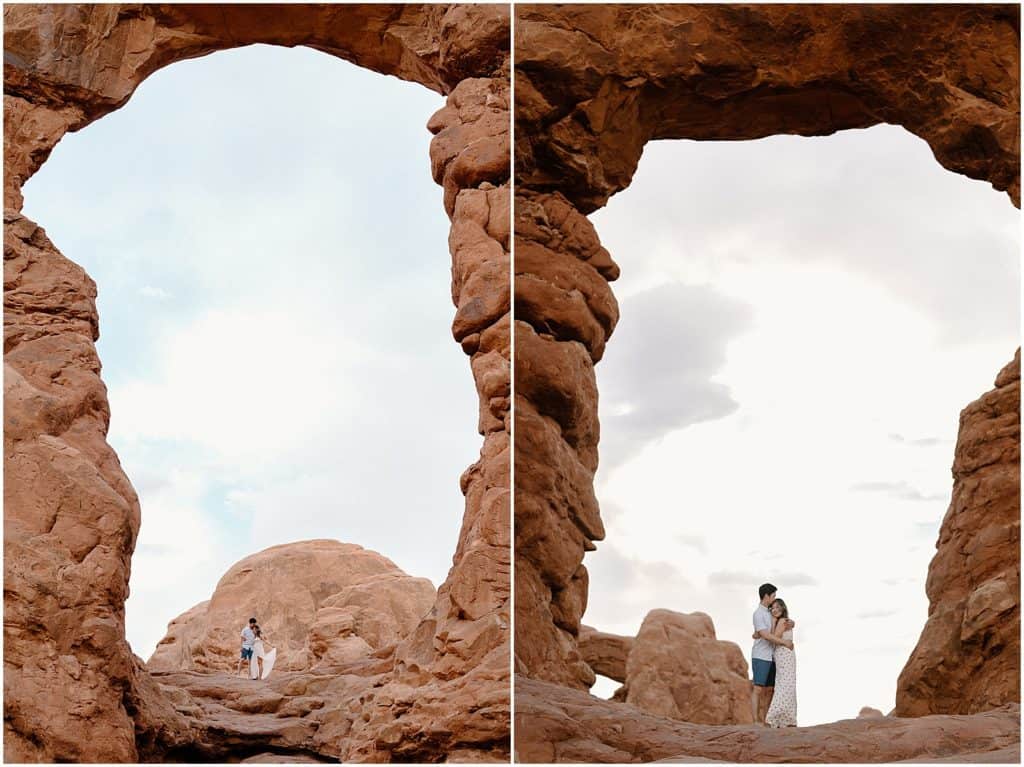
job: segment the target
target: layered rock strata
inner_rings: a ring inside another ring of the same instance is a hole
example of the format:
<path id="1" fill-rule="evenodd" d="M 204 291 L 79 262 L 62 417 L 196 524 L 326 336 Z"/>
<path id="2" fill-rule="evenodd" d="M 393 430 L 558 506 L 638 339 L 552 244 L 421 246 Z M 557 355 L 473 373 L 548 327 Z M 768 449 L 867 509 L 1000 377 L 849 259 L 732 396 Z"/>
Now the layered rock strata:
<path id="1" fill-rule="evenodd" d="M 1020 700 L 1020 349 L 1013 360 L 998 375 L 993 389 L 962 410 L 953 468 L 954 483 L 951 503 L 943 520 L 926 584 L 929 606 L 928 618 L 918 643 L 899 678 L 895 712 L 896 716 L 919 716 L 929 714 L 971 714 Z"/>
<path id="2" fill-rule="evenodd" d="M 516 675 L 516 754 L 518 763 L 637 763 L 663 760 L 677 762 L 778 763 L 992 762 L 1020 763 L 1020 705 L 1015 703 L 974 716 L 937 715 L 914 718 L 888 717 L 853 719 L 811 727 L 774 729 L 747 725 L 712 726 L 682 722 L 649 714 L 627 704 L 597 699 L 577 689 Z"/>
<path id="3" fill-rule="evenodd" d="M 509 290 L 497 277 L 508 265 L 509 153 L 508 8 L 490 5 L 63 5 L 5 6 L 4 176 L 5 234 L 5 757 L 12 761 L 130 762 L 161 757 L 188 744 L 190 733 L 124 641 L 124 601 L 140 517 L 139 500 L 105 439 L 110 413 L 97 355 L 96 287 L 86 274 L 57 250 L 39 226 L 21 216 L 21 186 L 43 163 L 58 140 L 124 104 L 144 77 L 175 61 L 246 44 L 306 45 L 383 73 L 422 83 L 448 96 L 447 106 L 431 119 L 431 164 L 452 223 L 453 300 L 457 308 L 453 334 L 469 356 L 480 400 L 481 459 L 461 477 L 467 505 L 451 571 L 429 614 L 397 648 L 392 671 L 364 697 L 337 753 L 350 761 L 433 761 L 447 757 L 501 759 L 508 756 L 509 708 Z"/>
<path id="4" fill-rule="evenodd" d="M 515 280 L 516 332 L 516 670 L 527 676 L 584 690 L 594 681 L 579 650 L 580 619 L 586 607 L 588 578 L 582 557 L 605 535 L 593 486 L 599 431 L 594 364 L 599 361 L 618 317 L 609 283 L 619 272 L 585 217 L 629 184 L 646 141 L 657 139 L 751 139 L 779 133 L 819 135 L 886 122 L 900 124 L 929 143 L 939 163 L 958 173 L 986 180 L 1019 205 L 1019 7 L 1006 5 L 934 6 L 608 5 L 516 6 Z M 990 612 L 1001 601 L 994 585 L 977 607 Z"/>
<path id="5" fill-rule="evenodd" d="M 194 670 L 232 672 L 237 668 L 240 631 L 254 615 L 269 643 L 277 649 L 276 668 L 283 671 L 331 667 L 352 663 L 395 645 L 413 630 L 434 604 L 436 592 L 428 580 L 407 575 L 387 558 L 359 546 L 331 540 L 314 540 L 276 546 L 245 558 L 231 567 L 220 580 L 210 598 L 173 620 L 146 665 L 150 671 Z"/>

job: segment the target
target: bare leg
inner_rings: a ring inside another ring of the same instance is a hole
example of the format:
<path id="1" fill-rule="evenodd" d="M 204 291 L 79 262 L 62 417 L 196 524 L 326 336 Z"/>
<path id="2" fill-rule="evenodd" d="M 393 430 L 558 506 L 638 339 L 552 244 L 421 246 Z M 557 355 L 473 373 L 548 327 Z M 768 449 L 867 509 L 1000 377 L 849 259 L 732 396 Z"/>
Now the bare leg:
<path id="1" fill-rule="evenodd" d="M 765 724 L 766 717 L 774 692 L 774 687 L 766 687 L 762 692 L 760 703 L 759 717 L 758 720 L 761 724 Z"/>
<path id="2" fill-rule="evenodd" d="M 752 714 L 752 719 L 755 724 L 759 723 L 759 714 L 760 706 L 759 702 L 760 698 L 760 687 L 755 684 L 752 688 L 751 706 Z"/>
<path id="3" fill-rule="evenodd" d="M 259 671 L 258 678 L 263 679 L 263 657 L 257 658 L 258 667 Z"/>

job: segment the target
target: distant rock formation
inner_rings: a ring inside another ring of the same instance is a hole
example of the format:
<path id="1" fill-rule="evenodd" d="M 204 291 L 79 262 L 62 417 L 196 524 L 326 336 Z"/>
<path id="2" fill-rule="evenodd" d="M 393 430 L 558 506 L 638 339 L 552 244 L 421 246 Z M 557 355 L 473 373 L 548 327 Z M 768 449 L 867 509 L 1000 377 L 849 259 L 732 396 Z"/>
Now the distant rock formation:
<path id="1" fill-rule="evenodd" d="M 920 716 L 933 713 L 966 714 L 980 712 L 1020 700 L 1020 349 L 1013 360 L 998 375 L 993 389 L 965 408 L 960 415 L 960 428 L 954 459 L 952 500 L 941 526 L 936 553 L 929 567 L 926 589 L 930 604 L 928 618 L 918 643 L 899 678 L 895 712 L 896 716 Z"/>
<path id="2" fill-rule="evenodd" d="M 879 718 L 886 716 L 879 710 L 872 707 L 864 706 L 859 712 L 857 718 Z"/>
<path id="3" fill-rule="evenodd" d="M 595 673 L 625 684 L 627 659 L 635 643 L 635 638 L 602 632 L 584 625 L 580 627 L 579 640 L 580 652 L 585 662 L 592 668 Z"/>
<path id="4" fill-rule="evenodd" d="M 580 632 L 580 653 L 594 672 L 624 683 L 611 700 L 627 703 L 647 713 L 693 723 L 716 724 L 751 723 L 751 683 L 748 676 L 748 665 L 741 650 L 735 643 L 717 640 L 711 616 L 700 612 L 685 614 L 657 608 L 646 615 L 636 639 L 600 632 L 584 625 Z"/>
<path id="5" fill-rule="evenodd" d="M 741 650 L 735 643 L 717 640 L 712 619 L 704 613 L 683 614 L 660 608 L 647 613 L 626 663 L 625 702 L 649 713 L 689 722 L 718 725 L 752 723 L 750 682 L 747 663 Z"/>
<path id="6" fill-rule="evenodd" d="M 240 632 L 251 616 L 256 616 L 271 645 L 278 649 L 277 666 L 279 670 L 304 670 L 351 663 L 397 643 L 415 628 L 432 607 L 437 593 L 428 580 L 409 576 L 384 556 L 356 545 L 330 540 L 313 540 L 275 546 L 240 560 L 220 579 L 211 597 L 173 620 L 146 666 L 151 671 L 197 670 L 202 671 L 234 671 L 239 659 Z"/>

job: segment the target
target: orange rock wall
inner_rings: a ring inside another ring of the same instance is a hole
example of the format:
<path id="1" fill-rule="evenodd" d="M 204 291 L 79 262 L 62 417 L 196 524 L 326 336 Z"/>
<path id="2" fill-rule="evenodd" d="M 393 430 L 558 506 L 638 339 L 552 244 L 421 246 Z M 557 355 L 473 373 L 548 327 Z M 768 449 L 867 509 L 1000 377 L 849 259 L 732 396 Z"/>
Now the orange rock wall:
<path id="1" fill-rule="evenodd" d="M 997 375 L 994 389 L 966 407 L 960 414 L 960 427 L 953 467 L 954 484 L 951 503 L 944 519 L 926 583 L 930 613 L 918 643 L 899 678 L 895 714 L 900 717 L 932 714 L 971 714 L 1020 700 L 1020 350 L 1014 359 Z"/>
<path id="2" fill-rule="evenodd" d="M 586 216 L 629 185 L 646 141 L 657 139 L 751 139 L 779 133 L 818 135 L 885 122 L 899 124 L 928 142 L 940 163 L 952 171 L 988 181 L 1019 206 L 1019 6 L 1009 5 L 517 5 L 515 31 L 515 141 L 516 473 L 516 671 L 526 676 L 588 690 L 594 675 L 579 653 L 578 636 L 589 584 L 583 556 L 605 534 L 593 485 L 599 435 L 594 369 L 615 326 L 618 310 L 609 284 L 619 273 Z M 1008 567 L 1010 547 L 1001 547 L 1001 567 Z M 973 497 L 962 491 L 959 503 L 973 504 Z"/>
<path id="3" fill-rule="evenodd" d="M 58 139 L 124 104 L 145 76 L 175 61 L 250 43 L 309 46 L 380 72 L 421 83 L 448 96 L 447 106 L 431 119 L 431 165 L 452 223 L 453 300 L 457 308 L 453 332 L 469 356 L 480 399 L 481 458 L 461 477 L 467 505 L 453 566 L 430 615 L 397 650 L 394 678 L 365 701 L 365 717 L 340 750 L 346 759 L 433 761 L 447 755 L 499 759 L 508 754 L 509 680 L 509 289 L 497 279 L 509 260 L 509 23 L 507 6 L 439 5 L 332 5 L 243 6 L 163 5 L 17 5 L 5 7 L 4 125 L 5 363 L 5 758 L 10 761 L 118 762 L 155 759 L 183 738 L 179 724 L 124 639 L 124 602 L 140 517 L 138 498 L 106 439 L 110 411 L 94 343 L 98 334 L 94 284 L 82 269 L 59 253 L 40 227 L 21 216 L 21 185 L 41 166 Z"/>

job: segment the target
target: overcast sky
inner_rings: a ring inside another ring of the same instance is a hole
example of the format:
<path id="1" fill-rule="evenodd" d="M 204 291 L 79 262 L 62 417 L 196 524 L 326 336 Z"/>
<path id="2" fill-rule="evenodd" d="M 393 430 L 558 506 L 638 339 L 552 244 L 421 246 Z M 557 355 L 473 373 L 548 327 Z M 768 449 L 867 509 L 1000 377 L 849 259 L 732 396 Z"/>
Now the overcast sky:
<path id="1" fill-rule="evenodd" d="M 601 393 L 602 461 L 597 484 L 608 536 L 587 559 L 591 587 L 585 622 L 603 630 L 634 635 L 650 608 L 709 612 L 720 638 L 737 642 L 749 658 L 757 587 L 765 580 L 777 584 L 796 621 L 799 715 L 802 726 L 855 716 L 863 705 L 892 710 L 898 678 L 928 615 L 924 581 L 951 490 L 950 472 L 960 409 L 987 390 L 1018 344 L 1019 214 L 1005 194 L 940 168 L 926 143 L 898 127 L 886 125 L 819 138 L 781 136 L 746 142 L 661 141 L 648 144 L 632 185 L 590 218 L 623 272 L 615 287 L 623 317 L 596 372 Z M 608 697 L 617 684 L 601 679 L 594 692 Z"/>
<path id="2" fill-rule="evenodd" d="M 313 50 L 253 46 L 174 64 L 143 83 L 127 106 L 63 140 L 25 190 L 25 214 L 42 224 L 61 252 L 84 267 L 98 284 L 101 338 L 98 344 L 112 410 L 110 441 L 141 498 L 142 524 L 127 608 L 127 636 L 136 653 L 147 659 L 171 619 L 210 595 L 219 577 L 238 559 L 272 545 L 311 538 L 332 538 L 378 550 L 410 573 L 441 584 L 450 566 L 464 509 L 458 476 L 478 456 L 477 399 L 467 359 L 451 338 L 450 262 L 441 190 L 430 178 L 427 121 L 443 98 L 421 86 L 371 72 Z"/>

